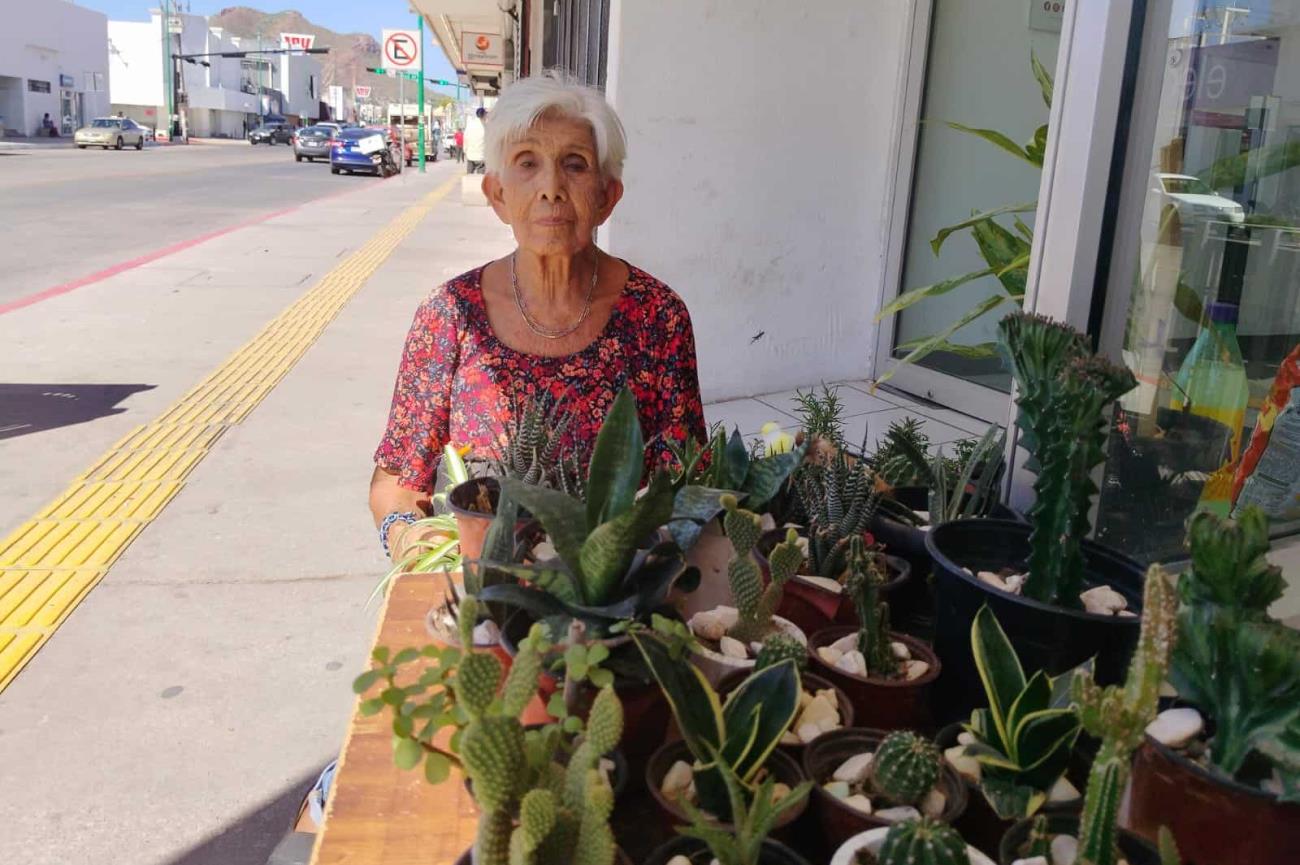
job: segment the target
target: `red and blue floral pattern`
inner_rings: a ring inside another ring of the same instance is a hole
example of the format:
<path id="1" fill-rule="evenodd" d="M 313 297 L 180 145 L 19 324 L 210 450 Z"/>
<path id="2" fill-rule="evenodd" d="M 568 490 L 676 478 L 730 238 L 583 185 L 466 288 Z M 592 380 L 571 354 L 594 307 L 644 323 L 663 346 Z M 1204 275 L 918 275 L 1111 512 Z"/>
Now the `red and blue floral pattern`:
<path id="1" fill-rule="evenodd" d="M 500 443 L 505 421 L 527 398 L 548 397 L 564 412 L 574 415 L 564 446 L 570 451 L 588 455 L 602 422 L 617 393 L 626 386 L 633 390 L 647 442 L 647 468 L 668 460 L 667 438 L 680 443 L 688 434 L 703 441 L 705 432 L 692 325 L 685 304 L 669 287 L 636 267 L 630 267 L 630 277 L 601 334 L 585 348 L 568 356 L 548 357 L 518 352 L 498 340 L 489 322 L 481 288 L 482 267 L 462 275 L 435 289 L 417 311 L 403 351 L 387 428 L 374 457 L 378 466 L 398 475 L 401 486 L 430 493 L 444 444 L 469 445 L 472 454 L 487 455 Z"/>

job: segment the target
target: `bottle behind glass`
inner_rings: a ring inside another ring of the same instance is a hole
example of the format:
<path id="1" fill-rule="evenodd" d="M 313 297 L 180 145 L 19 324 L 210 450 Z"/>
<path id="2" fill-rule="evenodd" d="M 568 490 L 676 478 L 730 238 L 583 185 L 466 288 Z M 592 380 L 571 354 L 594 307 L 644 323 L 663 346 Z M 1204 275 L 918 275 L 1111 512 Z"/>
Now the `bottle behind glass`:
<path id="1" fill-rule="evenodd" d="M 1176 375 L 1172 406 L 1176 410 L 1187 410 L 1194 414 L 1218 421 L 1228 428 L 1230 436 L 1230 458 L 1234 463 L 1239 457 L 1245 415 L 1249 394 L 1246 372 L 1237 336 L 1238 306 L 1232 303 L 1214 302 L 1208 306 L 1209 323 L 1202 327 L 1193 346 Z"/>

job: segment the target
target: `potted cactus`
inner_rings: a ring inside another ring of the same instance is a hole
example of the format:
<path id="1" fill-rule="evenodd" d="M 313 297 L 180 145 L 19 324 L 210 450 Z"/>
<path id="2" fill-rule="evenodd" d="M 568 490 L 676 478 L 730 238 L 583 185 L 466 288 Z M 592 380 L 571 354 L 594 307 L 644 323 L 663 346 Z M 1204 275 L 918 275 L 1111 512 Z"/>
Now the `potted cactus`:
<path id="1" fill-rule="evenodd" d="M 1267 563 L 1269 522 L 1261 510 L 1248 508 L 1234 521 L 1203 513 L 1194 517 L 1188 529 L 1192 564 L 1180 577 L 1179 639 L 1174 652 L 1170 679 L 1182 702 L 1153 723 L 1137 754 L 1133 772 L 1131 828 L 1152 840 L 1160 826 L 1168 826 L 1194 865 L 1228 862 L 1240 865 L 1300 861 L 1300 635 L 1268 615 L 1268 608 L 1281 594 L 1284 584 L 1280 568 Z"/>
<path id="2" fill-rule="evenodd" d="M 1120 680 L 1137 639 L 1142 571 L 1135 563 L 1087 539 L 1090 506 L 1097 490 L 1090 473 L 1104 460 L 1108 411 L 1116 399 L 1136 385 L 1132 373 L 1093 354 L 1087 338 L 1062 323 L 1017 311 L 999 323 L 999 345 L 1016 383 L 1022 442 L 1036 463 L 1035 496 L 1026 524 L 1008 520 L 962 519 L 934 527 L 925 538 L 933 561 L 936 599 L 936 650 L 945 667 L 941 712 L 949 719 L 968 714 L 982 697 L 974 658 L 966 636 L 978 610 L 986 603 L 994 612 L 1020 657 L 1056 676 L 1095 656 L 1096 673 L 1102 683 Z"/>
<path id="3" fill-rule="evenodd" d="M 861 537 L 854 536 L 848 543 L 846 589 L 854 605 L 859 623 L 858 627 L 838 626 L 824 629 L 814 634 L 810 642 L 810 657 L 814 670 L 847 692 L 853 707 L 857 724 L 878 729 L 925 728 L 930 724 L 929 689 L 940 673 L 940 662 L 932 650 L 918 639 L 892 631 L 890 627 L 891 604 L 883 598 L 884 577 L 878 553 L 867 549 Z"/>
<path id="4" fill-rule="evenodd" d="M 851 837 L 840 846 L 830 861 L 830 865 L 995 865 L 994 861 L 977 849 L 965 843 L 959 833 L 949 825 L 929 818 L 921 818 L 886 827 L 878 827 Z"/>
<path id="5" fill-rule="evenodd" d="M 953 768 L 947 765 L 935 744 L 911 731 L 885 731 L 855 728 L 827 733 L 806 748 L 803 763 L 805 773 L 814 784 L 811 809 L 824 840 L 832 850 L 849 838 L 870 828 L 890 825 L 923 815 L 952 824 L 965 810 L 967 799 L 965 784 Z"/>
<path id="6" fill-rule="evenodd" d="M 786 539 L 775 547 L 765 563 L 755 552 L 761 529 L 759 515 L 739 507 L 736 496 L 725 494 L 720 498 L 724 509 L 723 523 L 734 552 L 728 567 L 728 576 L 735 607 L 722 606 L 698 612 L 689 619 L 688 625 L 699 642 L 691 659 L 714 685 L 718 683 L 730 672 L 752 669 L 764 640 L 776 633 L 784 634 L 802 645 L 807 643 L 805 634 L 792 623 L 775 614 L 785 589 L 804 557 L 791 528 Z M 764 586 L 764 564 L 768 572 Z"/>
<path id="7" fill-rule="evenodd" d="M 1157 865 L 1156 851 L 1137 842 L 1120 840 L 1125 834 L 1118 826 L 1119 809 L 1131 771 L 1133 752 L 1141 745 L 1146 727 L 1156 716 L 1161 685 L 1165 679 L 1178 630 L 1176 595 L 1169 577 L 1157 564 L 1148 570 L 1144 586 L 1143 613 L 1138 643 L 1123 685 L 1100 686 L 1088 670 L 1076 670 L 1071 680 L 1071 697 L 1085 731 L 1101 741 L 1089 772 L 1082 811 L 1077 820 L 1077 835 L 1051 834 L 1052 821 L 1045 815 L 1034 818 L 1036 826 L 1021 820 L 1005 838 L 1000 852 L 1006 865 L 1030 853 L 1031 845 L 1050 849 L 1054 860 L 1060 847 L 1076 851 L 1078 865 L 1118 865 L 1122 860 L 1132 865 Z"/>

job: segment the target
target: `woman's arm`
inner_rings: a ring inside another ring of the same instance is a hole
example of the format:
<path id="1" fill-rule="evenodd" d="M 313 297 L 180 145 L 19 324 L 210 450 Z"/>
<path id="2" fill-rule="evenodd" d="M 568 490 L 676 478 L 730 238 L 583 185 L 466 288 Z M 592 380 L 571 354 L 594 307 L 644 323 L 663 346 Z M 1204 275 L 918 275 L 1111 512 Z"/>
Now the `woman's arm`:
<path id="1" fill-rule="evenodd" d="M 376 529 L 380 527 L 387 515 L 391 513 L 414 513 L 418 516 L 428 515 L 430 507 L 430 495 L 400 485 L 398 475 L 376 465 L 370 482 L 369 503 Z M 429 535 L 431 533 L 417 531 L 415 535 L 409 534 L 410 524 L 398 520 L 389 527 L 387 540 L 392 560 L 396 562 L 401 560 L 412 541 Z"/>

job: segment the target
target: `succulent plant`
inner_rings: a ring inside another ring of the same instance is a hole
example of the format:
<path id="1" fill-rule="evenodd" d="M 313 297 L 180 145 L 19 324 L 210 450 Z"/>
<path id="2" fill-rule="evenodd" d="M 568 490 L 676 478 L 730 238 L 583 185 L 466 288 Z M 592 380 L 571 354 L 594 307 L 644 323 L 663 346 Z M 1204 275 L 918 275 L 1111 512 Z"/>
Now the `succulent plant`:
<path id="1" fill-rule="evenodd" d="M 1139 640 L 1125 683 L 1119 686 L 1099 687 L 1088 671 L 1075 671 L 1071 693 L 1084 730 L 1101 741 L 1090 771 L 1081 814 L 1078 865 L 1115 865 L 1119 861 L 1117 816 L 1131 768 L 1131 756 L 1144 739 L 1145 729 L 1156 715 L 1160 687 L 1168 670 L 1178 628 L 1176 595 L 1167 574 L 1156 564 L 1146 574 Z"/>
<path id="2" fill-rule="evenodd" d="M 891 826 L 877 856 L 878 865 L 969 865 L 969 858 L 966 844 L 957 831 L 947 824 L 925 817 L 901 822 Z"/>
<path id="3" fill-rule="evenodd" d="M 1180 578 L 1180 638 L 1174 653 L 1171 680 L 1181 696 L 1203 710 L 1214 721 L 1214 733 L 1209 745 L 1209 760 L 1228 777 L 1238 775 L 1252 753 L 1263 754 L 1282 776 L 1282 799 L 1300 802 L 1300 634 L 1269 616 L 1268 607 L 1281 596 L 1284 586 L 1281 569 L 1268 563 L 1269 531 L 1267 516 L 1259 508 L 1248 508 L 1235 520 L 1221 519 L 1205 512 L 1194 516 L 1189 527 L 1191 566 Z"/>
<path id="4" fill-rule="evenodd" d="M 755 658 L 755 670 L 761 670 L 775 665 L 787 660 L 793 661 L 802 672 L 807 666 L 807 648 L 798 640 L 793 637 L 783 633 L 776 633 L 768 636 L 763 642 Z"/>
<path id="5" fill-rule="evenodd" d="M 804 559 L 794 528 L 788 531 L 786 540 L 776 546 L 768 557 L 770 578 L 766 587 L 754 550 L 761 534 L 760 518 L 753 512 L 741 509 L 735 496 L 727 494 L 720 497 L 724 508 L 723 525 L 734 550 L 728 569 L 729 584 L 739 616 L 738 622 L 730 630 L 730 635 L 744 643 L 764 640 L 774 629 L 773 616 L 781 601 L 785 583 L 796 574 Z"/>
<path id="6" fill-rule="evenodd" d="M 702 767 L 693 774 L 700 807 L 726 822 L 732 814 L 731 795 L 719 767 L 725 765 L 735 774 L 746 798 L 752 800 L 758 788 L 758 774 L 797 714 L 801 689 L 799 670 L 790 659 L 752 673 L 722 701 L 700 669 L 682 659 L 673 642 L 645 629 L 633 629 L 632 637 L 672 708 L 684 742 Z"/>
<path id="7" fill-rule="evenodd" d="M 899 730 L 890 733 L 880 742 L 870 765 L 872 787 L 899 805 L 915 805 L 933 788 L 939 777 L 944 758 L 941 752 L 933 742 L 911 731 Z"/>
<path id="8" fill-rule="evenodd" d="M 811 444 L 821 440 L 838 449 L 843 446 L 843 417 L 844 407 L 838 396 L 838 388 L 832 388 L 822 384 L 820 395 L 814 387 L 806 393 L 797 390 L 794 399 L 797 404 L 795 414 L 801 419 L 801 427 L 806 443 Z"/>
<path id="9" fill-rule="evenodd" d="M 999 346 L 1016 384 L 1022 442 L 1036 460 L 1035 501 L 1027 515 L 1032 527 L 1025 595 L 1041 602 L 1078 608 L 1084 573 L 1081 542 L 1089 534 L 1091 501 L 1098 489 L 1090 474 L 1106 459 L 1106 412 L 1117 399 L 1137 385 L 1131 371 L 1092 354 L 1087 338 L 1068 326 L 1037 315 L 1016 311 L 999 322 Z"/>
<path id="10" fill-rule="evenodd" d="M 513 478 L 527 484 L 556 489 L 583 500 L 585 480 L 582 455 L 563 445 L 574 417 L 561 411 L 559 402 L 547 396 L 533 396 L 515 399 L 513 410 L 503 425 L 502 436 L 489 461 L 494 475 Z"/>
<path id="11" fill-rule="evenodd" d="M 841 449 L 827 464 L 806 464 L 796 476 L 801 504 L 808 518 L 808 563 L 812 574 L 838 580 L 845 570 L 850 539 L 866 532 L 881 500 L 884 488 L 878 488 L 875 477 L 866 461 L 853 459 Z"/>
<path id="12" fill-rule="evenodd" d="M 891 646 L 889 604 L 880 598 L 880 588 L 887 580 L 882 566 L 883 558 L 876 550 L 868 550 L 860 535 L 850 538 L 847 575 L 844 585 L 845 592 L 852 600 L 859 620 L 858 647 L 866 662 L 867 670 L 876 677 L 886 678 L 894 676 L 898 670 L 898 661 L 893 654 Z"/>
<path id="13" fill-rule="evenodd" d="M 930 444 L 929 438 L 922 429 L 921 419 L 910 416 L 891 422 L 870 459 L 873 469 L 883 481 L 891 486 L 911 486 L 925 483 L 924 469 L 917 466 L 914 457 L 915 453 L 926 454 Z"/>
<path id="14" fill-rule="evenodd" d="M 783 813 L 796 806 L 806 798 L 812 785 L 805 781 L 777 799 L 774 778 L 767 778 L 749 794 L 732 767 L 724 761 L 717 760 L 719 774 L 726 788 L 732 827 L 726 830 L 688 802 L 681 803 L 691 821 L 689 826 L 677 828 L 680 834 L 703 841 L 719 865 L 760 865 L 763 843 Z"/>
<path id="15" fill-rule="evenodd" d="M 503 675 L 501 662 L 492 653 L 432 646 L 423 650 L 407 649 L 390 659 L 384 650 L 375 650 L 376 667 L 356 680 L 353 687 L 361 694 L 382 678 L 388 682 L 381 696 L 362 702 L 362 713 L 373 714 L 389 706 L 393 712 L 394 762 L 407 770 L 423 763 L 427 780 L 435 784 L 447 780 L 451 766 L 459 767 L 468 777 L 481 814 L 474 846 L 474 861 L 480 865 L 612 865 L 615 855 L 614 837 L 608 823 L 613 807 L 613 792 L 597 767 L 601 756 L 616 748 L 623 730 L 623 710 L 611 686 L 601 689 L 593 702 L 585 725 L 575 716 L 537 731 L 526 731 L 518 716 L 535 693 L 542 655 L 549 646 L 537 627 L 521 644 L 509 673 Z M 470 647 L 477 600 L 469 595 L 461 601 L 461 645 Z M 395 685 L 400 669 L 419 658 L 427 663 L 415 684 Z M 446 749 L 434 741 L 439 730 L 450 726 L 453 731 Z"/>
<path id="16" fill-rule="evenodd" d="M 980 608 L 971 625 L 971 649 L 989 705 L 974 711 L 966 728 L 977 740 L 965 750 L 980 763 L 980 790 L 1000 819 L 1011 820 L 1033 816 L 1047 799 L 1048 791 L 1064 773 L 1080 730 L 1078 715 L 1070 704 L 1070 676 L 1048 677 L 1041 669 L 1026 679 L 1021 663 L 992 610 L 986 605 Z"/>

